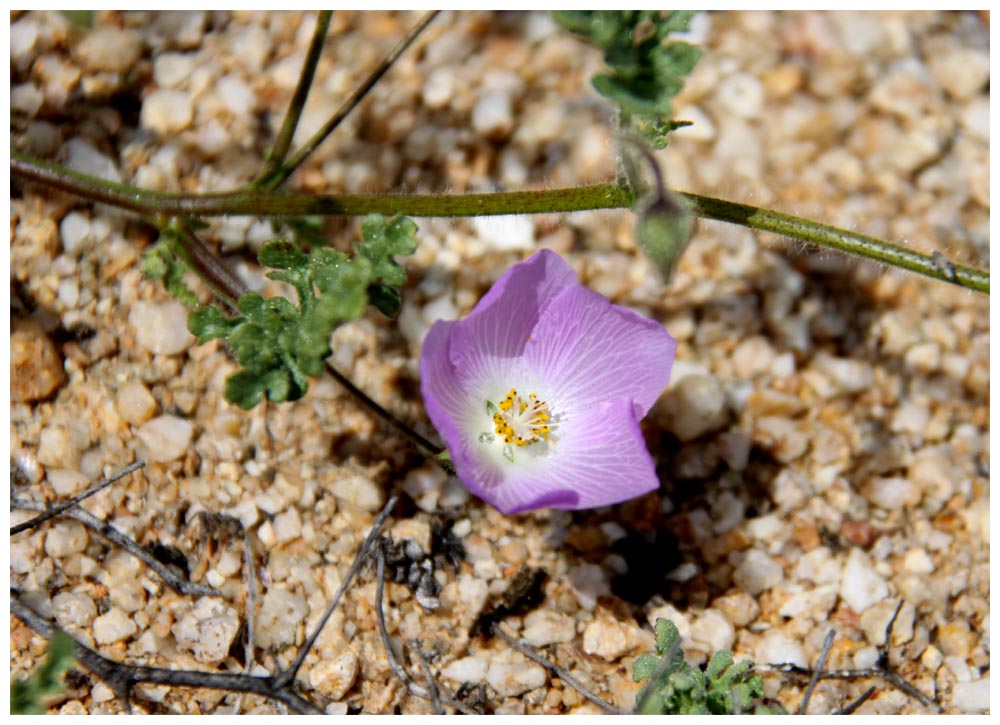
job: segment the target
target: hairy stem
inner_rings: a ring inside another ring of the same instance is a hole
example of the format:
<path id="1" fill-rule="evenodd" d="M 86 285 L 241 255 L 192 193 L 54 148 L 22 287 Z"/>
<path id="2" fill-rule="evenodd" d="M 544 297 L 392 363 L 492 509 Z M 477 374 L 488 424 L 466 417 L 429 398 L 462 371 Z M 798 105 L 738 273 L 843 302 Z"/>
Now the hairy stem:
<path id="1" fill-rule="evenodd" d="M 420 21 L 369 74 L 327 122 L 288 161 L 277 168 L 270 174 L 262 177 L 256 185 L 266 189 L 274 189 L 286 181 L 291 175 L 341 123 L 409 47 L 440 11 L 430 11 Z"/>
<path id="2" fill-rule="evenodd" d="M 173 194 L 149 191 L 80 174 L 53 164 L 12 153 L 11 175 L 85 198 L 150 215 L 208 216 L 229 215 L 266 216 L 400 214 L 417 217 L 461 217 L 514 214 L 557 213 L 631 207 L 634 201 L 632 193 L 614 182 L 571 188 L 459 195 L 278 195 L 244 190 L 212 194 Z M 690 203 L 691 212 L 698 216 L 733 223 L 881 262 L 975 291 L 989 293 L 989 272 L 949 262 L 942 254 L 926 255 L 876 238 L 778 212 L 729 201 L 676 191 Z"/>
<path id="3" fill-rule="evenodd" d="M 252 186 L 258 186 L 280 167 L 286 158 L 309 93 L 334 11 L 324 10 L 319 13 L 313 35 L 294 94 L 291 100 L 282 125 L 274 145 L 263 169 Z"/>

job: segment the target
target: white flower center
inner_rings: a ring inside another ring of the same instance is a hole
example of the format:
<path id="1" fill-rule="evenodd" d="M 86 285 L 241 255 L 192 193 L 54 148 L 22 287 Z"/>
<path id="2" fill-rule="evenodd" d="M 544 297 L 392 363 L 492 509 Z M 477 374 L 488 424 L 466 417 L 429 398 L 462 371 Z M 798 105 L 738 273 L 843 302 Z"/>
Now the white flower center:
<path id="1" fill-rule="evenodd" d="M 515 447 L 526 447 L 541 443 L 552 443 L 551 434 L 557 425 L 547 403 L 539 399 L 535 392 L 530 392 L 526 398 L 522 398 L 515 388 L 511 388 L 505 397 L 497 404 L 486 400 L 487 413 L 491 416 L 494 430 L 482 433 L 479 438 L 481 443 L 496 443 L 502 446 L 503 455 L 508 461 L 513 462 Z"/>

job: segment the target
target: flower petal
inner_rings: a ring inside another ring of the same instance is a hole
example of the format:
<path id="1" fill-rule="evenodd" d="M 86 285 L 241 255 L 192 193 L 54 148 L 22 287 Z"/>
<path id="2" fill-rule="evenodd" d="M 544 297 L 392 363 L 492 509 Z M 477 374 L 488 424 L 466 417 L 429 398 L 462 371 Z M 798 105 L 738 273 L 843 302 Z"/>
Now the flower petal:
<path id="1" fill-rule="evenodd" d="M 448 353 L 452 329 L 458 323 L 446 321 L 438 321 L 434 323 L 423 341 L 420 358 L 420 387 L 426 410 L 432 422 L 450 448 L 462 438 L 457 426 L 461 423 L 465 415 L 468 394 L 458 384 L 455 370 Z"/>
<path id="2" fill-rule="evenodd" d="M 481 381 L 502 375 L 504 366 L 521 355 L 527 342 L 540 318 L 558 294 L 566 288 L 578 285 L 575 273 L 560 256 L 549 250 L 542 250 L 523 262 L 512 267 L 498 280 L 467 317 L 455 324 L 450 349 L 451 360 L 464 381 Z"/>
<path id="3" fill-rule="evenodd" d="M 614 304 L 598 293 L 580 285 L 563 289 L 544 311 L 524 351 L 526 366 L 547 377 L 553 398 L 567 409 L 620 398 L 634 401 L 640 408 L 639 418 L 648 411 L 667 385 L 677 344 L 661 324 Z"/>
<path id="4" fill-rule="evenodd" d="M 543 506 L 562 509 L 583 509 L 609 505 L 633 498 L 658 488 L 659 481 L 639 427 L 636 408 L 631 401 L 619 399 L 614 401 L 598 403 L 579 410 L 562 422 L 559 439 L 554 448 L 555 454 L 535 467 L 522 469 L 512 466 L 501 484 L 487 496 L 478 494 L 505 514 L 531 510 Z"/>

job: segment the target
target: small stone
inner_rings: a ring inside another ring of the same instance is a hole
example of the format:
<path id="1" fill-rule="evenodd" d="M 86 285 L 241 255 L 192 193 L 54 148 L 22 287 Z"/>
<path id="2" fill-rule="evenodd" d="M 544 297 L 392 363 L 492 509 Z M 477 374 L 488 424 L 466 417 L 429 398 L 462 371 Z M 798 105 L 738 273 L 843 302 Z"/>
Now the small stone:
<path id="1" fill-rule="evenodd" d="M 438 109 L 445 107 L 454 95 L 456 79 L 454 70 L 450 68 L 435 68 L 428 76 L 424 83 L 422 94 L 423 103 L 429 108 Z"/>
<path id="2" fill-rule="evenodd" d="M 195 342 L 195 338 L 187 329 L 188 309 L 178 302 L 174 301 L 159 303 L 140 301 L 134 304 L 129 313 L 129 324 L 134 328 L 138 345 L 155 354 L 172 355 L 181 353 Z"/>
<path id="3" fill-rule="evenodd" d="M 116 693 L 106 684 L 103 682 L 98 682 L 92 687 L 90 692 L 92 700 L 97 703 L 107 702 L 117 697 Z"/>
<path id="4" fill-rule="evenodd" d="M 712 600 L 712 607 L 723 613 L 727 620 L 740 627 L 744 627 L 756 619 L 760 612 L 760 607 L 756 600 L 746 592 L 740 591 L 735 591 Z"/>
<path id="5" fill-rule="evenodd" d="M 746 552 L 737 552 L 734 556 L 739 561 L 733 573 L 733 581 L 740 589 L 750 595 L 755 596 L 781 582 L 783 578 L 783 571 L 781 565 L 762 551 L 755 549 L 751 549 Z"/>
<path id="6" fill-rule="evenodd" d="M 62 361 L 53 343 L 40 325 L 31 320 L 14 320 L 10 337 L 10 389 L 12 402 L 29 403 L 47 398 L 65 383 L 66 377 Z"/>
<path id="7" fill-rule="evenodd" d="M 795 421 L 786 418 L 774 416 L 765 416 L 756 421 L 753 430 L 752 441 L 769 451 L 778 460 L 783 463 L 790 463 L 796 460 L 804 454 L 808 447 L 809 441 L 807 434 L 800 430 Z"/>
<path id="8" fill-rule="evenodd" d="M 138 631 L 137 626 L 127 614 L 119 608 L 113 607 L 104 614 L 96 618 L 93 623 L 93 633 L 94 641 L 100 645 L 110 644 L 127 639 Z"/>
<path id="9" fill-rule="evenodd" d="M 529 216 L 504 215 L 506 216 L 480 216 L 472 218 L 472 225 L 479 240 L 489 249 L 495 251 L 527 251 L 533 249 L 535 245 L 535 231 L 534 224 Z"/>
<path id="10" fill-rule="evenodd" d="M 952 705 L 959 710 L 966 713 L 983 713 L 990 709 L 990 677 L 988 673 L 985 677 L 971 682 L 960 682 L 955 684 L 952 691 Z"/>
<path id="11" fill-rule="evenodd" d="M 351 649 L 346 649 L 331 660 L 323 660 L 312 667 L 309 676 L 310 683 L 321 695 L 336 700 L 343 698 L 353 685 L 360 669 L 358 656 Z"/>
<path id="12" fill-rule="evenodd" d="M 842 599 L 857 613 L 862 613 L 870 606 L 886 598 L 889 593 L 888 586 L 885 581 L 872 567 L 869 557 L 859 549 L 855 548 L 850 551 L 843 573 L 840 594 Z"/>
<path id="13" fill-rule="evenodd" d="M 719 380 L 713 376 L 705 375 L 688 375 L 669 389 L 662 404 L 664 426 L 676 435 L 683 443 L 723 428 L 728 421 L 725 392 Z"/>
<path id="14" fill-rule="evenodd" d="M 703 645 L 708 654 L 713 654 L 718 651 L 731 649 L 735 641 L 735 630 L 733 626 L 720 611 L 713 609 L 707 609 L 700 613 L 692 624 L 689 634 L 690 639 L 693 643 Z"/>
<path id="15" fill-rule="evenodd" d="M 253 113 L 257 102 L 256 96 L 250 87 L 241 79 L 233 75 L 227 75 L 217 81 L 216 91 L 226 108 L 236 116 L 241 118 Z"/>
<path id="16" fill-rule="evenodd" d="M 383 488 L 367 477 L 359 474 L 346 473 L 334 480 L 331 489 L 332 494 L 337 498 L 338 502 L 358 508 L 365 511 L 374 512 L 379 511 L 385 503 L 385 493 Z"/>
<path id="17" fill-rule="evenodd" d="M 545 669 L 535 663 L 511 664 L 494 661 L 489 665 L 485 680 L 501 697 L 514 697 L 543 686 L 546 682 L 546 674 Z"/>
<path id="18" fill-rule="evenodd" d="M 257 645 L 262 648 L 281 647 L 295 643 L 297 629 L 310 610 L 302 596 L 280 589 L 271 589 L 263 596 L 258 614 L 256 640 Z"/>
<path id="19" fill-rule="evenodd" d="M 198 55 L 191 53 L 163 53 L 156 56 L 153 62 L 153 79 L 160 88 L 180 89 L 198 65 Z"/>
<path id="20" fill-rule="evenodd" d="M 441 675 L 446 678 L 458 683 L 478 683 L 482 682 L 486 675 L 490 663 L 485 659 L 473 656 L 470 656 L 453 661 L 441 671 Z"/>
<path id="21" fill-rule="evenodd" d="M 60 521 L 52 526 L 46 533 L 45 540 L 45 550 L 48 555 L 57 558 L 61 558 L 85 551 L 88 541 L 87 529 L 79 522 L 70 520 L 71 521 Z"/>
<path id="22" fill-rule="evenodd" d="M 886 643 L 886 630 L 893 617 L 899 604 L 897 600 L 884 599 L 866 609 L 859 617 L 860 626 L 867 639 L 872 645 L 881 646 Z M 892 625 L 890 645 L 895 646 L 900 646 L 910 641 L 913 637 L 913 628 L 915 616 L 915 608 L 905 601 Z"/>
<path id="23" fill-rule="evenodd" d="M 408 471 L 403 483 L 403 490 L 416 502 L 418 507 L 423 511 L 432 512 L 437 510 L 438 501 L 447 477 L 444 471 L 438 465 L 428 465 Z"/>
<path id="24" fill-rule="evenodd" d="M 93 622 L 97 615 L 96 605 L 90 597 L 82 593 L 62 592 L 52 598 L 52 605 L 53 613 L 60 626 L 64 628 L 73 627 L 87 627 Z"/>
<path id="25" fill-rule="evenodd" d="M 583 635 L 583 651 L 588 654 L 595 655 L 609 662 L 617 660 L 635 648 L 637 641 L 633 628 L 621 622 L 603 617 L 600 617 L 586 626 Z"/>
<path id="26" fill-rule="evenodd" d="M 830 384 L 832 395 L 859 393 L 871 387 L 874 382 L 874 374 L 872 366 L 866 362 L 850 359 L 833 357 L 825 353 L 819 353 L 813 359 L 813 367 L 827 377 Z"/>
<path id="27" fill-rule="evenodd" d="M 275 517 L 273 523 L 275 537 L 277 544 L 284 544 L 295 540 L 301 537 L 302 531 L 302 523 L 301 518 L 296 508 L 290 508 Z"/>
<path id="28" fill-rule="evenodd" d="M 872 478 L 862 489 L 865 497 L 875 505 L 887 511 L 895 510 L 914 506 L 919 503 L 921 497 L 920 492 L 916 485 L 908 479 L 900 477 L 893 477 L 889 478 Z"/>
<path id="29" fill-rule="evenodd" d="M 770 629 L 761 636 L 761 640 L 755 648 L 755 658 L 756 662 L 769 665 L 794 664 L 800 667 L 808 667 L 809 663 L 804 649 L 799 641 L 790 638 L 778 629 Z"/>
<path id="30" fill-rule="evenodd" d="M 571 617 L 546 609 L 538 609 L 533 611 L 525 617 L 524 628 L 521 634 L 522 638 L 533 646 L 540 647 L 552 644 L 572 641 L 576 635 L 575 621 Z"/>
<path id="31" fill-rule="evenodd" d="M 144 99 L 140 117 L 141 125 L 164 137 L 177 133 L 187 128 L 192 122 L 194 115 L 193 96 L 188 92 L 169 89 L 157 89 Z"/>
<path id="32" fill-rule="evenodd" d="M 91 72 L 105 71 L 123 73 L 133 67 L 143 51 L 142 38 L 134 31 L 120 29 L 106 25 L 99 25 L 83 37 L 81 41 L 73 47 L 74 56 Z"/>
<path id="33" fill-rule="evenodd" d="M 150 419 L 156 411 L 156 401 L 143 383 L 135 380 L 124 384 L 118 391 L 116 398 L 116 408 L 120 416 L 130 424 L 134 426 L 141 425 Z"/>
<path id="34" fill-rule="evenodd" d="M 66 166 L 75 171 L 114 182 L 122 182 L 122 176 L 115 161 L 98 150 L 88 142 L 78 138 L 73 138 L 64 145 L 62 149 Z"/>
<path id="35" fill-rule="evenodd" d="M 202 597 L 189 609 L 178 618 L 171 630 L 179 646 L 192 653 L 196 661 L 205 664 L 213 664 L 223 661 L 228 655 L 231 645 L 239 630 L 240 622 L 238 613 L 218 597 Z"/>
<path id="36" fill-rule="evenodd" d="M 73 470 L 49 468 L 46 473 L 46 477 L 54 492 L 61 498 L 69 498 L 81 492 L 87 488 L 90 482 L 89 478 L 81 472 Z"/>
<path id="37" fill-rule="evenodd" d="M 722 80 L 717 86 L 715 94 L 715 101 L 726 113 L 749 119 L 760 117 L 763 111 L 765 95 L 762 83 L 754 76 L 747 73 L 735 73 Z"/>
<path id="38" fill-rule="evenodd" d="M 957 621 L 939 627 L 937 633 L 937 643 L 939 647 L 946 656 L 957 656 L 963 658 L 967 658 L 975 645 L 976 636 L 971 631 L 968 622 Z"/>
<path id="39" fill-rule="evenodd" d="M 42 106 L 44 102 L 44 95 L 40 89 L 33 83 L 24 83 L 12 87 L 10 93 L 10 104 L 11 110 L 19 112 L 29 117 L 35 116 Z"/>
<path id="40" fill-rule="evenodd" d="M 155 462 L 170 462 L 183 456 L 190 446 L 194 431 L 194 425 L 190 421 L 170 415 L 162 415 L 145 423 L 137 430 L 136 435 L 146 448 L 149 459 Z"/>
<path id="41" fill-rule="evenodd" d="M 904 570 L 911 573 L 920 574 L 929 574 L 935 572 L 935 567 L 932 560 L 925 550 L 918 548 L 912 548 L 905 553 L 902 564 Z"/>
<path id="42" fill-rule="evenodd" d="M 473 108 L 471 121 L 473 128 L 478 135 L 489 139 L 498 140 L 506 138 L 512 130 L 514 121 L 512 103 L 509 92 L 499 90 L 486 93 L 480 96 Z"/>
<path id="43" fill-rule="evenodd" d="M 569 579 L 573 592 L 583 609 L 592 611 L 598 597 L 610 594 L 610 588 L 607 572 L 600 566 L 588 563 L 582 563 L 572 568 L 569 573 Z"/>
<path id="44" fill-rule="evenodd" d="M 989 81 L 990 65 L 988 53 L 969 48 L 953 46 L 940 53 L 931 52 L 928 57 L 928 64 L 932 73 L 947 93 L 955 99 L 966 100 L 983 91 Z"/>
<path id="45" fill-rule="evenodd" d="M 692 125 L 681 127 L 672 133 L 674 138 L 687 139 L 698 141 L 712 141 L 716 136 L 716 126 L 710 117 L 699 106 L 686 106 L 678 109 L 675 115 L 677 119 L 688 121 Z"/>

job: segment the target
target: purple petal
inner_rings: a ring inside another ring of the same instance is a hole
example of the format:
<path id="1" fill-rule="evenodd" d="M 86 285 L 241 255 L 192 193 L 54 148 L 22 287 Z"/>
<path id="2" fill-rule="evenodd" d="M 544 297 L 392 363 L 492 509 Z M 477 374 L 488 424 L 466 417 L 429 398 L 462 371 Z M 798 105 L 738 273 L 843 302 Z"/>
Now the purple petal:
<path id="1" fill-rule="evenodd" d="M 625 308 L 615 305 L 599 294 L 581 285 L 564 288 L 543 313 L 524 352 L 526 366 L 548 379 L 552 397 L 567 409 L 599 402 L 625 398 L 638 404 L 640 417 L 650 409 L 667 384 L 677 343 L 661 325 Z"/>
<path id="2" fill-rule="evenodd" d="M 450 350 L 451 360 L 465 381 L 480 381 L 488 377 L 497 377 L 499 368 L 509 361 L 520 356 L 536 324 L 557 295 L 563 290 L 578 284 L 575 273 L 560 256 L 549 250 L 542 250 L 523 262 L 512 267 L 498 280 L 467 317 L 457 323 L 453 331 Z"/>
<path id="3" fill-rule="evenodd" d="M 521 469 L 512 464 L 503 482 L 487 496 L 481 496 L 506 515 L 545 506 L 564 509 L 583 509 L 609 505 L 633 498 L 658 488 L 659 484 L 654 465 L 645 445 L 632 402 L 619 399 L 578 410 L 561 423 L 552 456 L 534 467 Z"/>

